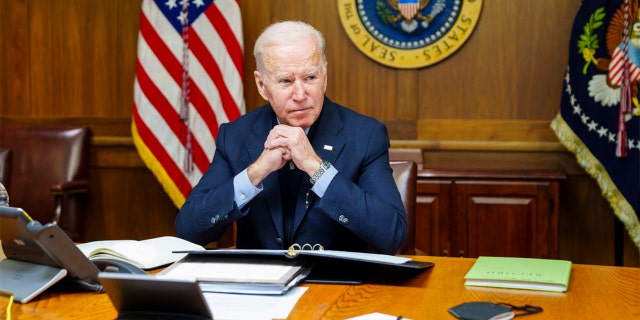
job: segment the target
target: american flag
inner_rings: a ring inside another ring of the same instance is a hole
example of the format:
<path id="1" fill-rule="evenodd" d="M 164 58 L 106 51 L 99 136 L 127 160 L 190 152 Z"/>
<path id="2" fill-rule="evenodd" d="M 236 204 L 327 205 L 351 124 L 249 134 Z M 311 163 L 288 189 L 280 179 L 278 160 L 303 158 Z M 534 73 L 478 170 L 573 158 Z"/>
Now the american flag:
<path id="1" fill-rule="evenodd" d="M 214 154 L 219 124 L 237 119 L 245 110 L 243 91 L 243 50 L 241 14 L 237 0 L 143 0 L 140 18 L 136 76 L 134 84 L 134 100 L 132 116 L 132 134 L 134 143 L 142 159 L 161 184 L 175 205 L 179 208 L 208 167 Z"/>

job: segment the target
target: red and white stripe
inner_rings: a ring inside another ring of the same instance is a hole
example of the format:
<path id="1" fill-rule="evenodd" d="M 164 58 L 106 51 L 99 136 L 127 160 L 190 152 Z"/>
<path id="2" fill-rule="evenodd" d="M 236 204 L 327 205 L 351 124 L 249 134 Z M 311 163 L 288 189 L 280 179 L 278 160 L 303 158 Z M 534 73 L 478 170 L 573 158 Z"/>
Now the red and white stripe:
<path id="1" fill-rule="evenodd" d="M 399 1 L 398 8 L 401 13 L 405 18 L 409 20 L 413 19 L 416 14 L 419 10 L 419 4 L 418 0 L 407 0 L 403 1 Z"/>
<path id="2" fill-rule="evenodd" d="M 132 121 L 132 132 L 135 145 L 143 160 L 162 185 L 176 206 L 180 207 L 209 165 L 214 153 L 219 124 L 235 120 L 245 112 L 243 92 L 243 52 L 241 15 L 237 0 L 217 0 L 189 25 L 188 41 L 172 26 L 153 0 L 143 0 L 141 13 Z M 181 98 L 183 94 L 183 61 L 188 61 L 188 119 L 182 121 L 180 117 Z M 189 155 L 192 150 L 193 170 L 189 170 L 184 164 Z M 185 41 L 189 47 L 187 60 L 182 56 Z"/>
<path id="3" fill-rule="evenodd" d="M 640 69 L 634 64 L 626 56 L 623 50 L 616 48 L 611 59 L 609 66 L 609 76 L 611 84 L 617 87 L 618 86 L 622 85 L 623 75 L 624 75 L 625 59 L 626 59 L 629 66 L 630 79 L 631 83 L 635 82 L 640 80 Z"/>

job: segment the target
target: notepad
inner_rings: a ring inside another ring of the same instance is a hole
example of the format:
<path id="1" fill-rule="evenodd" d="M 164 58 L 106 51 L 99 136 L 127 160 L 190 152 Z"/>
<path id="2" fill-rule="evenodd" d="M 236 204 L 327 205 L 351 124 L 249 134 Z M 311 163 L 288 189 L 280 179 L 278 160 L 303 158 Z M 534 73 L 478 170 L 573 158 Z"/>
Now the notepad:
<path id="1" fill-rule="evenodd" d="M 186 250 L 200 250 L 205 249 L 201 246 L 173 236 L 164 236 L 145 240 L 106 240 L 96 241 L 79 244 L 78 247 L 82 252 L 86 256 L 90 259 L 114 259 L 124 261 L 132 264 L 139 268 L 147 270 L 170 264 L 184 257 L 186 254 L 173 253 L 173 251 Z"/>
<path id="2" fill-rule="evenodd" d="M 508 288 L 561 292 L 566 292 L 568 288 L 572 265 L 571 261 L 563 260 L 528 258 L 499 257 L 480 256 L 465 276 L 465 285 L 470 286 L 478 286 Z"/>

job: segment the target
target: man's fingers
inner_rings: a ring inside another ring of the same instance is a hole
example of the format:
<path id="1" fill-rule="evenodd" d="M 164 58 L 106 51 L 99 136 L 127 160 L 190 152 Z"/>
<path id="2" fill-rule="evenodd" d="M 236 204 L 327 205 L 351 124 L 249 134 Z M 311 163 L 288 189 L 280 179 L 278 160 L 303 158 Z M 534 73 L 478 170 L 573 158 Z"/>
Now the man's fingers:
<path id="1" fill-rule="evenodd" d="M 282 153 L 282 158 L 286 161 L 292 160 L 291 159 L 291 154 L 289 150 L 285 148 L 281 147 L 279 148 Z"/>

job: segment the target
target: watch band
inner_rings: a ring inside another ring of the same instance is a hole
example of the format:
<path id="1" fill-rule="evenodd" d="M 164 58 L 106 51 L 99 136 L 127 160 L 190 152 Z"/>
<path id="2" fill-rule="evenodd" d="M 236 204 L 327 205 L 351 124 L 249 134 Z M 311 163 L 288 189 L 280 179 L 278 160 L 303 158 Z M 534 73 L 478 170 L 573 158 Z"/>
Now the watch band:
<path id="1" fill-rule="evenodd" d="M 330 168 L 331 164 L 330 162 L 321 159 L 320 164 L 320 168 L 311 176 L 309 181 L 312 185 L 316 183 L 325 172 Z"/>

